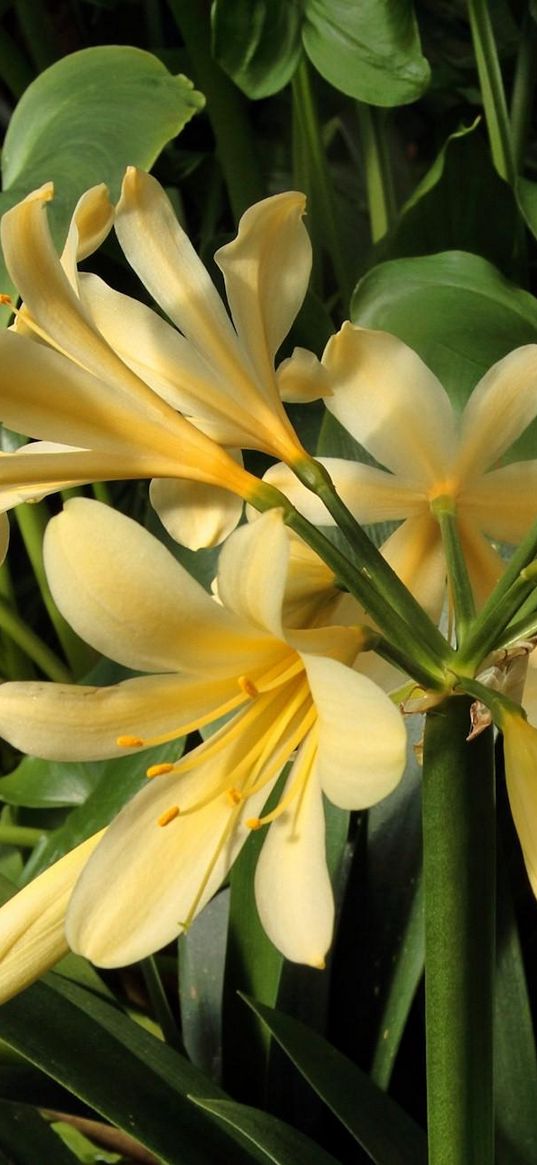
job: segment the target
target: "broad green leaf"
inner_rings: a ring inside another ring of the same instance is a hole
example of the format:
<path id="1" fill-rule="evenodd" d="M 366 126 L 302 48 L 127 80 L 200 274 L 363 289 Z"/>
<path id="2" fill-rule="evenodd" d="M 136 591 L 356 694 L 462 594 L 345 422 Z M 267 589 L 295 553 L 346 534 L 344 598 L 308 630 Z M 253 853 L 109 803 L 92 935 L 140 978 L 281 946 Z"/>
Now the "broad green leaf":
<path id="1" fill-rule="evenodd" d="M 292 1126 L 259 1109 L 229 1101 L 202 1099 L 194 1098 L 196 1106 L 214 1115 L 222 1126 L 230 1126 L 239 1132 L 247 1143 L 250 1142 L 261 1154 L 260 1160 L 270 1165 L 340 1165 L 334 1157 Z"/>
<path id="2" fill-rule="evenodd" d="M 32 808 L 44 808 L 69 807 L 83 804 L 94 789 L 102 774 L 102 765 L 98 763 L 75 763 L 51 762 L 28 756 L 24 758 L 18 767 L 6 777 L 0 779 L 0 800 L 12 805 L 24 806 Z M 123 757 L 120 763 L 124 764 Z"/>
<path id="3" fill-rule="evenodd" d="M 315 1091 L 352 1135 L 370 1155 L 376 1165 L 424 1165 L 427 1159 L 425 1134 L 421 1128 L 387 1095 L 378 1088 L 365 1073 L 339 1052 L 326 1040 L 297 1020 L 251 1000 L 246 1000 Z"/>
<path id="4" fill-rule="evenodd" d="M 90 763 L 97 776 L 95 787 L 84 804 L 75 809 L 61 826 L 47 838 L 43 846 L 36 848 L 25 870 L 25 882 L 29 880 L 84 840 L 108 824 L 131 797 L 143 787 L 146 781 L 146 769 L 151 764 L 175 760 L 181 755 L 185 740 L 176 740 L 149 751 L 145 750 L 137 755 L 106 761 Z"/>
<path id="5" fill-rule="evenodd" d="M 452 249 L 475 252 L 490 260 L 510 275 L 519 224 L 519 217 L 515 198 L 510 187 L 499 178 L 491 162 L 489 147 L 477 120 L 449 136 L 426 174 L 402 209 L 396 224 L 377 249 L 379 260 L 418 255 Z M 484 208 L 494 205 L 494 214 L 484 213 Z"/>
<path id="6" fill-rule="evenodd" d="M 204 99 L 184 76 L 173 77 L 155 56 L 137 48 L 111 45 L 88 48 L 64 57 L 42 73 L 29 87 L 17 105 L 6 134 L 2 155 L 3 193 L 0 197 L 0 212 L 4 211 L 31 191 L 51 179 L 55 184 L 56 196 L 51 206 L 51 218 L 57 241 L 64 237 L 76 201 L 87 188 L 102 182 L 108 184 L 112 200 L 118 197 L 122 175 L 128 163 L 149 170 L 166 143 L 178 134 L 186 123 L 204 105 Z M 0 291 L 12 291 L 4 268 L 0 265 Z M 9 312 L 3 307 L 3 316 L 7 320 Z"/>
<path id="7" fill-rule="evenodd" d="M 77 986 L 53 974 L 0 1007 L 0 1038 L 106 1118 L 136 1138 L 167 1165 L 228 1165 L 231 1159 L 239 1165 L 247 1165 L 248 1160 L 234 1140 L 216 1128 L 188 1100 L 189 1095 L 222 1097 L 221 1091 L 175 1051 L 145 1031 L 116 1008 Z"/>
<path id="8" fill-rule="evenodd" d="M 345 0 L 304 0 L 302 6 L 290 0 L 216 0 L 213 11 L 214 48 L 216 57 L 222 67 L 248 96 L 255 99 L 275 93 L 290 80 L 300 59 L 301 43 L 318 72 L 337 89 L 350 96 L 375 105 L 393 106 L 416 100 L 427 87 L 430 77 L 429 67 L 421 52 L 418 30 L 411 0 Z"/>
<path id="9" fill-rule="evenodd" d="M 178 944 L 179 966 L 179 992 L 181 1012 L 181 1027 L 183 1042 L 192 1062 L 210 1077 L 219 1078 L 222 1052 L 222 998 L 229 906 L 229 892 L 226 888 L 218 894 L 203 910 L 190 927 L 180 938 Z"/>
<path id="10" fill-rule="evenodd" d="M 212 12 L 213 49 L 216 60 L 242 90 L 252 99 L 267 97 L 277 92 L 287 84 L 293 75 L 302 51 L 300 31 L 301 21 L 300 6 L 288 0 L 216 0 Z"/>
<path id="11" fill-rule="evenodd" d="M 38 1112 L 26 1105 L 13 1104 L 2 1100 L 0 1104 L 0 1161 L 4 1160 L 12 1165 L 35 1165 L 39 1162 L 49 1162 L 53 1165 L 76 1165 L 78 1159 L 63 1142 Z"/>
<path id="12" fill-rule="evenodd" d="M 393 106 L 415 101 L 427 88 L 430 78 L 429 65 L 421 53 L 418 30 L 412 3 L 408 0 L 363 0 L 358 4 L 353 0 L 306 0 L 304 11 L 303 44 L 308 56 L 323 77 L 335 87 L 350 96 L 373 105 Z"/>
<path id="13" fill-rule="evenodd" d="M 537 238 L 537 182 L 524 177 L 518 177 L 516 183 L 515 189 L 518 205 L 526 223 L 535 238 Z"/>
<path id="14" fill-rule="evenodd" d="M 461 411 L 477 382 L 490 366 L 516 347 L 537 341 L 537 299 L 513 285 L 486 260 L 465 252 L 451 251 L 419 258 L 394 260 L 375 267 L 357 286 L 351 305 L 351 315 L 354 322 L 363 326 L 392 332 L 414 348 L 443 383 L 455 408 Z M 536 456 L 535 422 L 513 446 L 508 460 Z"/>

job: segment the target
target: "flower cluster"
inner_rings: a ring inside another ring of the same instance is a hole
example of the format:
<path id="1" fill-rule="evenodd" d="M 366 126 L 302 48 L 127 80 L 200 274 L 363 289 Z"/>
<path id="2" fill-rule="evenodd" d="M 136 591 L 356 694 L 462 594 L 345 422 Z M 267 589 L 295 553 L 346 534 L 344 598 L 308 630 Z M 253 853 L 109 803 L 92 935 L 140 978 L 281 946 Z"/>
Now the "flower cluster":
<path id="1" fill-rule="evenodd" d="M 53 188 L 46 184 L 3 216 L 2 241 L 7 266 L 23 300 L 11 328 L 0 337 L 0 420 L 35 440 L 0 459 L 1 552 L 7 547 L 6 509 L 65 487 L 123 478 L 151 478 L 150 498 L 170 536 L 194 548 L 223 542 L 213 594 L 206 593 L 163 545 L 133 520 L 85 496 L 74 497 L 48 526 L 43 549 L 48 583 L 62 616 L 87 643 L 134 674 L 109 687 L 12 680 L 0 686 L 0 732 L 9 743 L 38 757 L 75 761 L 107 758 L 148 750 L 148 782 L 101 834 L 89 838 L 29 884 L 0 911 L 0 996 L 7 998 L 72 948 L 105 968 L 127 964 L 160 949 L 183 931 L 222 884 L 251 831 L 265 831 L 254 880 L 257 909 L 268 936 L 288 959 L 322 968 L 334 929 L 334 904 L 325 855 L 324 798 L 345 810 L 368 808 L 390 793 L 402 777 L 407 752 L 403 716 L 389 693 L 409 683 L 413 664 L 388 631 L 397 624 L 407 632 L 408 607 L 397 610 L 399 578 L 437 622 L 454 569 L 435 513 L 439 500 L 450 503 L 476 606 L 486 601 L 505 566 L 492 540 L 517 543 L 537 516 L 536 461 L 497 466 L 498 460 L 537 414 L 537 347 L 518 348 L 492 368 L 476 388 L 459 421 L 442 386 L 414 352 L 394 336 L 346 324 L 329 342 L 322 359 L 300 348 L 275 370 L 275 359 L 304 299 L 312 261 L 300 194 L 290 192 L 265 199 L 243 215 L 236 239 L 217 251 L 231 318 L 156 180 L 129 167 L 117 207 L 111 207 L 104 187 L 93 188 L 79 201 L 61 257 L 55 252 L 45 212 Z M 395 603 L 395 619 L 376 627 L 353 596 L 339 588 L 333 565 L 344 561 L 366 595 L 377 580 L 331 546 L 324 562 L 285 526 L 292 505 L 315 528 L 333 521 L 312 487 L 320 471 L 352 522 L 400 521 L 381 551 L 382 604 Z M 537 891 L 537 809 L 534 788 L 537 731 L 497 689 L 490 703 L 505 737 L 509 796 L 532 884 Z M 283 402 L 320 399 L 371 456 L 375 465 L 332 459 L 314 463 L 287 418 Z M 128 261 L 167 318 L 77 268 L 97 248 L 113 225 Z M 464 691 L 464 675 L 482 675 L 488 659 L 478 658 L 472 674 L 446 666 L 444 687 L 432 667 L 433 703 Z M 151 764 L 151 748 L 186 736 L 201 731 L 203 742 L 170 763 Z M 242 467 L 241 449 L 262 451 L 277 461 L 261 481 Z M 237 529 L 243 500 L 265 513 Z"/>

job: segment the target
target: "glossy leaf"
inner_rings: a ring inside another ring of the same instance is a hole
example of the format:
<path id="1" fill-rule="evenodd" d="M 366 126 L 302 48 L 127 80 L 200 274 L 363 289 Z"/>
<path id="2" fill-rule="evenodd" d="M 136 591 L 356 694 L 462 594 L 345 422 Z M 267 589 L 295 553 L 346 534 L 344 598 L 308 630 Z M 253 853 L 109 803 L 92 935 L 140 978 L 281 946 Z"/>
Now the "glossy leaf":
<path id="1" fill-rule="evenodd" d="M 244 92 L 253 99 L 266 97 L 277 92 L 287 84 L 293 75 L 302 51 L 300 34 L 301 14 L 299 6 L 286 0 L 216 0 L 212 10 L 213 32 L 213 48 L 216 59 Z"/>
<path id="2" fill-rule="evenodd" d="M 19 1105 L 0 1101 L 0 1161 L 4 1160 L 15 1165 L 34 1165 L 38 1162 L 50 1162 L 54 1165 L 76 1165 L 78 1159 L 62 1141 L 38 1112 L 26 1105 Z"/>
<path id="3" fill-rule="evenodd" d="M 335 1158 L 292 1126 L 286 1124 L 270 1114 L 249 1106 L 238 1104 L 232 1101 L 210 1100 L 195 1098 L 196 1105 L 215 1116 L 222 1125 L 231 1127 L 239 1132 L 247 1143 L 251 1143 L 261 1155 L 259 1159 L 272 1165 L 339 1165 Z"/>
<path id="4" fill-rule="evenodd" d="M 215 53 L 219 63 L 249 97 L 258 98 L 275 93 L 291 79 L 300 57 L 300 38 L 307 54 L 319 73 L 337 89 L 350 96 L 375 105 L 392 106 L 416 100 L 428 86 L 430 75 L 429 67 L 421 52 L 418 31 L 411 0 L 363 0 L 357 5 L 354 0 L 304 0 L 302 7 L 286 0 L 218 0 L 213 12 Z"/>
<path id="5" fill-rule="evenodd" d="M 180 937 L 178 945 L 179 965 L 179 992 L 181 1011 L 181 1030 L 185 1047 L 193 1063 L 206 1072 L 209 1077 L 218 1079 L 221 1071 L 222 1042 L 221 1023 L 223 983 L 229 907 L 229 892 L 226 888 L 220 892 L 204 909 L 185 933 Z"/>
<path id="6" fill-rule="evenodd" d="M 351 306 L 352 321 L 363 326 L 392 332 L 414 348 L 441 380 L 457 410 L 462 409 L 476 383 L 491 365 L 518 346 L 537 342 L 537 299 L 512 284 L 486 260 L 465 252 L 451 251 L 437 255 L 386 262 L 374 268 L 357 286 Z M 508 460 L 535 456 L 535 423 L 512 446 Z"/>
<path id="7" fill-rule="evenodd" d="M 109 187 L 112 199 L 117 199 L 124 170 L 129 163 L 149 169 L 165 144 L 176 135 L 205 102 L 184 76 L 173 77 L 159 60 L 150 53 L 124 45 L 87 48 L 63 58 L 44 71 L 29 87 L 17 105 L 6 134 L 2 155 L 3 193 L 0 197 L 0 213 L 46 181 L 54 180 L 56 195 L 50 212 L 57 241 L 64 237 L 73 208 L 83 191 L 96 183 L 105 182 Z M 4 268 L 0 266 L 0 290 L 13 292 Z M 7 320 L 8 312 L 2 307 L 3 317 Z"/>
<path id="8" fill-rule="evenodd" d="M 246 1000 L 322 1100 L 369 1154 L 376 1165 L 424 1165 L 427 1159 L 426 1140 L 423 1130 L 387 1095 L 374 1084 L 369 1077 L 324 1039 L 297 1020 L 250 1000 Z"/>
<path id="9" fill-rule="evenodd" d="M 221 1096 L 221 1091 L 176 1052 L 145 1031 L 116 1008 L 77 986 L 53 974 L 0 1007 L 0 1038 L 106 1118 L 136 1138 L 167 1165 L 228 1165 L 230 1158 L 239 1165 L 247 1165 L 247 1160 L 237 1144 L 201 1115 L 188 1100 L 189 1094 Z"/>

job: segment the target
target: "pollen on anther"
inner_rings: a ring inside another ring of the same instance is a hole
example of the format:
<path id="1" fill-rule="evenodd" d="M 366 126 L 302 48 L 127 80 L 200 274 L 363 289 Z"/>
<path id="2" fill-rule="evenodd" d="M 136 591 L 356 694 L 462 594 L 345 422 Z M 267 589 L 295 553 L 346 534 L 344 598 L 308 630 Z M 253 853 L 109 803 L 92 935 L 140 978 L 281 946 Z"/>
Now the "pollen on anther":
<path id="1" fill-rule="evenodd" d="M 254 831 L 260 829 L 262 824 L 261 820 L 258 818 L 250 818 L 245 823 L 248 828 Z"/>
<path id="2" fill-rule="evenodd" d="M 13 307 L 13 302 L 12 297 L 8 294 L 4 293 L 0 293 L 0 304 L 1 304 Z"/>
<path id="3" fill-rule="evenodd" d="M 249 697 L 253 699 L 259 694 L 258 690 L 254 682 L 247 676 L 240 676 L 238 679 L 238 684 L 241 690 Z"/>
<path id="4" fill-rule="evenodd" d="M 233 787 L 227 790 L 227 797 L 229 801 L 232 805 L 236 805 L 240 803 L 243 799 L 242 793 L 237 788 Z"/>
<path id="5" fill-rule="evenodd" d="M 144 744 L 144 739 L 133 735 L 122 735 L 117 738 L 116 741 L 117 746 L 123 748 L 129 748 L 142 747 Z"/>
<path id="6" fill-rule="evenodd" d="M 170 763 L 161 763 L 149 767 L 146 771 L 146 776 L 149 780 L 159 776 L 168 774 L 174 770 L 174 765 Z"/>
<path id="7" fill-rule="evenodd" d="M 179 806 L 170 806 L 158 819 L 158 825 L 163 828 L 180 815 L 180 811 Z"/>

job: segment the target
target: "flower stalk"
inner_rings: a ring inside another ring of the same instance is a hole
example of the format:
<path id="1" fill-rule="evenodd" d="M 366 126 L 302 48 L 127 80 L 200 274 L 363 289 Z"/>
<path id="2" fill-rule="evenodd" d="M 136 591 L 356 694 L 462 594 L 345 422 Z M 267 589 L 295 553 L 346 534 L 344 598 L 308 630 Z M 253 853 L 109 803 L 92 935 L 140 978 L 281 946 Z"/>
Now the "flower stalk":
<path id="1" fill-rule="evenodd" d="M 491 728 L 468 744 L 470 700 L 463 697 L 448 700 L 428 714 L 424 744 L 423 807 L 425 910 L 427 1067 L 429 1138 L 429 1165 L 494 1165 L 493 1073 L 492 1060 L 495 881 L 495 834 L 493 745 Z"/>

